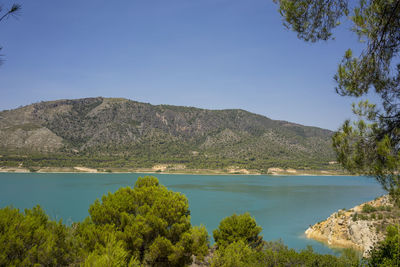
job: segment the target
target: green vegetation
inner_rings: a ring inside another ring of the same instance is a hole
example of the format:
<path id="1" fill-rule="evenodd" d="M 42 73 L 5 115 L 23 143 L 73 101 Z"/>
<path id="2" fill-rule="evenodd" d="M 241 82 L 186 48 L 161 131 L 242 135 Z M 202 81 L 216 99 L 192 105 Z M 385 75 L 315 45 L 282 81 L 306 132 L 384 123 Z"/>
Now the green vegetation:
<path id="1" fill-rule="evenodd" d="M 400 207 L 400 104 L 400 65 L 398 61 L 400 49 L 400 0 L 362 0 L 352 4 L 350 0 L 332 0 L 324 1 L 302 0 L 273 0 L 280 5 L 280 11 L 287 27 L 297 32 L 299 38 L 308 41 L 314 42 L 333 38 L 332 31 L 335 27 L 339 26 L 342 18 L 348 18 L 352 26 L 352 31 L 357 34 L 360 41 L 366 47 L 359 56 L 354 56 L 350 49 L 346 51 L 335 76 L 337 84 L 336 90 L 339 95 L 361 98 L 370 95 L 371 90 L 378 100 L 377 104 L 371 103 L 367 100 L 362 100 L 357 105 L 353 103 L 353 113 L 358 116 L 359 120 L 353 123 L 345 121 L 343 125 L 333 137 L 333 144 L 338 160 L 344 168 L 354 173 L 361 173 L 374 176 L 391 195 Z"/>
<path id="2" fill-rule="evenodd" d="M 314 252 L 311 247 L 299 252 L 287 248 L 281 241 L 273 242 L 269 242 L 263 241 L 259 234 L 262 228 L 257 225 L 255 220 L 247 213 L 240 215 L 233 215 L 222 220 L 218 228 L 214 232 L 214 238 L 216 241 L 217 248 L 213 257 L 211 266 L 224 266 L 228 267 L 233 266 L 243 267 L 250 266 L 341 266 L 360 266 L 359 256 L 353 251 L 345 251 L 341 257 L 337 257 L 330 255 L 321 255 Z"/>
<path id="3" fill-rule="evenodd" d="M 314 252 L 311 247 L 307 249 L 298 252 L 292 249 L 288 249 L 285 245 L 278 241 L 274 242 L 264 242 L 263 247 L 259 250 L 252 249 L 242 241 L 231 243 L 227 248 L 217 250 L 210 266 L 220 266 L 229 267 L 234 266 L 245 267 L 249 266 L 253 267 L 286 266 L 324 266 L 328 267 L 335 266 L 341 266 L 345 267 L 352 266 L 360 266 L 360 261 L 357 253 L 350 251 L 345 251 L 341 257 L 336 257 L 332 255 L 322 255 Z"/>
<path id="4" fill-rule="evenodd" d="M 240 266 L 308 266 L 392 266 L 399 266 L 400 262 L 400 241 L 399 226 L 388 226 L 386 239 L 381 242 L 373 249 L 369 258 L 361 259 L 359 255 L 356 251 L 349 249 L 344 250 L 341 256 L 337 257 L 330 255 L 323 255 L 315 253 L 311 247 L 298 252 L 292 249 L 288 249 L 281 241 L 268 242 L 263 240 L 255 245 L 254 240 L 261 240 L 258 235 L 260 227 L 256 224 L 255 220 L 247 213 L 242 215 L 233 215 L 222 220 L 218 229 L 214 231 L 214 238 L 219 240 L 212 262 L 211 266 Z M 221 233 L 225 233 L 224 238 L 221 237 Z"/>
<path id="5" fill-rule="evenodd" d="M 387 238 L 373 250 L 372 257 L 361 261 L 358 254 L 350 250 L 345 250 L 341 257 L 317 254 L 310 247 L 304 250 L 296 251 L 285 246 L 281 241 L 267 242 L 260 237 L 261 228 L 248 213 L 233 215 L 222 220 L 218 228 L 214 231 L 215 247 L 210 249 L 208 233 L 204 226 L 194 227 L 190 224 L 190 214 L 186 197 L 181 194 L 170 191 L 159 183 L 158 178 L 146 176 L 137 180 L 134 187 L 121 188 L 114 193 L 109 193 L 93 203 L 89 209 L 90 216 L 83 221 L 67 226 L 59 222 L 51 221 L 39 206 L 21 213 L 18 209 L 7 207 L 0 210 L 0 266 L 170 266 L 188 266 L 195 255 L 197 264 L 205 260 L 213 266 L 362 266 L 368 264 L 372 266 L 394 266 L 399 255 L 399 235 L 397 227 L 389 227 Z M 212 259 L 206 258 L 213 254 Z"/>
<path id="6" fill-rule="evenodd" d="M 390 207 L 382 207 L 376 208 L 365 204 L 361 214 L 354 213 L 352 220 L 381 220 L 380 230 L 385 229 L 387 222 L 395 213 L 393 224 L 399 217 L 395 209 L 400 207 L 400 84 L 400 65 L 398 61 L 400 49 L 400 0 L 361 0 L 357 2 L 352 2 L 348 0 L 330 0 L 326 1 L 302 0 L 273 0 L 278 4 L 285 26 L 295 31 L 300 39 L 313 42 L 332 39 L 332 30 L 341 24 L 341 18 L 347 18 L 352 25 L 351 30 L 356 33 L 360 41 L 365 47 L 359 56 L 354 56 L 350 49 L 346 51 L 334 77 L 337 83 L 336 92 L 342 96 L 362 98 L 370 96 L 372 91 L 379 103 L 371 103 L 367 100 L 361 100 L 358 105 L 353 103 L 353 113 L 358 116 L 358 121 L 351 123 L 348 119 L 333 136 L 333 144 L 337 157 L 338 162 L 347 170 L 353 173 L 364 174 L 374 176 L 384 189 L 388 191 L 393 199 L 395 205 L 393 213 Z M 369 266 L 400 266 L 400 249 L 398 228 L 389 226 L 386 239 L 373 250 Z"/>
<path id="7" fill-rule="evenodd" d="M 332 132 L 321 128 L 303 126 L 283 121 L 277 121 L 255 114 L 241 110 L 211 110 L 165 105 L 156 106 L 123 99 L 98 98 L 73 99 L 38 103 L 13 110 L 0 112 L 0 166 L 18 166 L 22 163 L 22 167 L 66 167 L 81 166 L 106 169 L 115 168 L 150 168 L 157 164 L 183 164 L 189 169 L 222 169 L 234 166 L 238 168 L 253 169 L 265 173 L 270 167 L 329 170 L 338 169 L 337 165 L 328 163 L 334 160 L 334 152 L 330 145 Z"/>
<path id="8" fill-rule="evenodd" d="M 385 232 L 386 228 L 392 223 L 396 223 L 395 219 L 400 216 L 400 211 L 399 207 L 386 205 L 376 207 L 369 204 L 364 204 L 360 213 L 355 212 L 352 216 L 352 221 L 363 220 L 378 220 L 377 229 L 381 232 Z"/>
<path id="9" fill-rule="evenodd" d="M 222 220 L 218 228 L 214 231 L 215 247 L 210 249 L 208 233 L 204 226 L 196 227 L 191 225 L 187 199 L 184 195 L 167 190 L 156 178 L 147 176 L 138 179 L 133 188 L 127 187 L 103 196 L 101 201 L 97 200 L 89 207 L 89 216 L 83 221 L 67 226 L 60 222 L 51 221 L 39 206 L 26 210 L 22 213 L 17 209 L 7 207 L 0 210 L 0 266 L 186 266 L 191 264 L 194 255 L 198 264 L 205 260 L 213 266 L 358 266 L 395 266 L 399 253 L 399 233 L 397 228 L 389 226 L 387 238 L 373 250 L 372 257 L 361 261 L 358 254 L 350 250 L 345 250 L 341 257 L 314 253 L 311 247 L 300 251 L 287 248 L 281 241 L 270 242 L 264 241 L 260 235 L 262 229 L 248 213 L 239 215 L 235 214 Z"/>
<path id="10" fill-rule="evenodd" d="M 192 254 L 196 252 L 203 252 L 207 250 L 207 233 L 204 227 L 200 228 L 192 228 L 190 222 L 190 213 L 188 209 L 188 201 L 184 195 L 170 191 L 159 184 L 157 179 L 153 177 L 146 177 L 137 179 L 134 189 L 128 187 L 120 189 L 113 194 L 109 193 L 107 196 L 103 196 L 102 201 L 96 200 L 89 210 L 91 220 L 96 227 L 106 227 L 111 226 L 114 228 L 113 232 L 123 243 L 127 249 L 128 257 L 132 257 L 149 265 L 174 265 L 179 266 L 184 265 L 190 262 Z M 195 255 L 204 256 L 196 253 Z M 200 241 L 204 243 L 196 243 Z"/>
<path id="11" fill-rule="evenodd" d="M 140 156 L 141 152 L 144 148 L 136 149 L 132 148 L 132 155 L 122 157 L 118 156 L 113 156 L 111 151 L 109 155 L 103 155 L 98 151 L 92 154 L 87 152 L 83 155 L 70 153 L 60 154 L 62 153 L 42 154 L 37 152 L 28 154 L 24 153 L 17 154 L 14 152 L 2 152 L 3 156 L 0 159 L 0 166 L 6 167 L 16 167 L 20 166 L 29 169 L 39 169 L 43 167 L 66 167 L 83 166 L 91 168 L 111 170 L 112 169 L 126 169 L 151 168 L 155 165 L 160 164 L 166 164 L 171 165 L 178 164 L 182 164 L 188 169 L 225 169 L 234 166 L 240 169 L 245 168 L 245 169 L 256 170 L 262 173 L 267 173 L 268 168 L 275 167 L 279 167 L 284 169 L 291 168 L 310 171 L 315 170 L 338 171 L 338 165 L 329 165 L 326 161 L 318 159 L 297 158 L 277 159 L 268 158 L 263 156 L 253 161 L 245 158 L 229 158 L 211 157 L 206 154 L 203 154 L 196 157 L 188 156 L 175 157 L 166 153 L 159 155 Z M 166 146 L 165 150 L 169 149 Z"/>
<path id="12" fill-rule="evenodd" d="M 377 209 L 377 208 L 374 207 L 368 204 L 365 204 L 362 209 L 362 212 L 366 213 L 370 213 L 378 210 Z"/>
<path id="13" fill-rule="evenodd" d="M 262 237 L 259 235 L 262 230 L 262 228 L 256 224 L 255 219 L 251 217 L 249 213 L 246 213 L 241 215 L 234 214 L 231 216 L 223 219 L 220 223 L 219 228 L 213 231 L 213 235 L 216 243 L 219 248 L 226 247 L 232 243 L 236 243 L 241 241 L 252 248 L 258 248 L 262 241 Z"/>
<path id="14" fill-rule="evenodd" d="M 0 210 L 0 266 L 30 266 L 37 264 L 44 266 L 65 266 L 69 264 L 71 260 L 76 259 L 78 251 L 72 238 L 71 231 L 73 229 L 68 228 L 60 222 L 50 221 L 48 217 L 38 205 L 31 210 L 27 210 L 22 214 L 16 209 L 6 207 Z"/>
<path id="15" fill-rule="evenodd" d="M 381 242 L 373 249 L 371 253 L 371 257 L 369 261 L 369 266 L 400 266 L 400 238 L 399 225 L 395 226 L 389 226 L 387 229 L 387 234 L 385 240 Z"/>
<path id="16" fill-rule="evenodd" d="M 204 227 L 192 227 L 190 223 L 190 214 L 187 200 L 185 196 L 168 190 L 153 177 L 144 177 L 137 180 L 134 188 L 127 187 L 120 189 L 114 193 L 103 196 L 102 201 L 97 200 L 91 205 L 89 210 L 90 216 L 82 222 L 74 224 L 68 227 L 59 222 L 51 222 L 39 206 L 27 211 L 23 214 L 16 209 L 6 208 L 0 210 L 0 266 L 32 266 L 36 264 L 44 266 L 61 266 L 74 265 L 97 266 L 138 266 L 142 264 L 149 266 L 184 266 L 190 263 L 193 254 L 200 260 L 208 253 L 208 233 Z"/>

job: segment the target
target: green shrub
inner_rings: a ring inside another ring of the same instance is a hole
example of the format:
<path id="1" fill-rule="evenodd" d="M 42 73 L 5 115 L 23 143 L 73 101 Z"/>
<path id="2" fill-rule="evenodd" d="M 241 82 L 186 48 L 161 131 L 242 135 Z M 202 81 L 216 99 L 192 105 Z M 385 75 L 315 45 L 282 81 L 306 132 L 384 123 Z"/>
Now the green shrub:
<path id="1" fill-rule="evenodd" d="M 124 245 L 123 241 L 117 241 L 115 235 L 110 234 L 107 238 L 105 246 L 97 246 L 95 250 L 89 254 L 84 263 L 85 267 L 103 266 L 118 267 L 126 266 L 127 258 L 129 253 L 124 249 Z"/>
<path id="2" fill-rule="evenodd" d="M 365 213 L 369 213 L 377 211 L 377 208 L 374 207 L 368 204 L 365 204 L 362 209 L 362 212 Z"/>
<path id="3" fill-rule="evenodd" d="M 399 225 L 395 226 L 389 226 L 387 229 L 387 234 L 386 238 L 375 247 L 371 252 L 371 256 L 369 260 L 369 266 L 400 266 L 400 240 Z"/>
<path id="4" fill-rule="evenodd" d="M 71 239 L 71 235 L 67 228 L 60 222 L 50 221 L 48 217 L 39 205 L 31 209 L 26 209 L 23 214 L 17 209 L 7 207 L 0 210 L 0 266 L 31 266 L 35 265 L 44 266 L 64 266 L 79 259 Z"/>
<path id="5" fill-rule="evenodd" d="M 359 266 L 360 262 L 358 253 L 353 250 L 345 250 L 342 255 L 343 256 L 338 257 L 331 255 L 322 255 L 314 252 L 311 247 L 298 252 L 293 249 L 288 249 L 281 241 L 269 242 L 263 242 L 263 245 L 257 249 L 252 248 L 242 240 L 234 242 L 225 247 L 219 247 L 216 251 L 211 266 L 224 266 L 229 267 L 233 266 L 244 267 L 264 267 L 287 266 L 308 266 L 329 267 L 333 266 L 340 267 Z"/>
<path id="6" fill-rule="evenodd" d="M 142 178 L 138 178 L 134 188 L 127 187 L 120 189 L 114 193 L 103 196 L 102 201 L 96 200 L 94 204 L 90 206 L 89 211 L 91 220 L 96 227 L 109 225 L 115 227 L 115 234 L 118 240 L 122 240 L 128 252 L 128 258 L 133 257 L 148 265 L 167 266 L 183 266 L 190 263 L 192 254 L 197 253 L 201 253 L 200 258 L 206 252 L 208 252 L 208 236 L 205 229 L 193 229 L 190 223 L 190 215 L 187 198 L 182 194 L 173 192 L 161 185 L 155 177 L 146 177 Z"/>
<path id="7" fill-rule="evenodd" d="M 260 256 L 262 257 L 261 253 L 251 248 L 242 240 L 238 240 L 240 241 L 235 241 L 229 244 L 225 247 L 219 248 L 215 253 L 214 257 L 212 258 L 211 265 L 213 267 L 233 267 L 231 266 L 239 267 L 258 266 L 262 267 L 262 260 L 260 260 Z"/>
<path id="8" fill-rule="evenodd" d="M 262 229 L 260 226 L 258 226 L 254 218 L 251 217 L 249 213 L 245 213 L 240 215 L 234 214 L 232 216 L 224 218 L 220 223 L 219 228 L 213 231 L 213 235 L 216 243 L 218 247 L 223 247 L 227 246 L 232 243 L 237 242 L 241 240 L 246 244 L 253 248 L 257 247 L 262 243 L 262 239 L 259 235 Z"/>

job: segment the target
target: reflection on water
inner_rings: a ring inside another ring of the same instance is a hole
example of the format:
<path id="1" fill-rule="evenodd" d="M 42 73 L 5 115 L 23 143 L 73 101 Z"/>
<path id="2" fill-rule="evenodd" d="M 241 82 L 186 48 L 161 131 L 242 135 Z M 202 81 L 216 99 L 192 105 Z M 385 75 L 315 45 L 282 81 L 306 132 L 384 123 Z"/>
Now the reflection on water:
<path id="1" fill-rule="evenodd" d="M 289 247 L 299 249 L 311 244 L 316 251 L 323 253 L 334 253 L 334 251 L 319 243 L 305 238 L 304 232 L 308 226 L 326 218 L 335 211 L 342 208 L 350 208 L 363 202 L 368 201 L 384 193 L 373 179 L 364 177 L 346 176 L 227 176 L 189 175 L 174 175 L 156 174 L 162 184 L 175 191 L 181 192 L 188 197 L 191 214 L 192 223 L 196 225 L 204 224 L 211 235 L 213 229 L 217 228 L 221 219 L 234 213 L 250 212 L 264 229 L 262 233 L 265 240 L 275 240 L 282 239 Z M 20 174 L 14 173 L 10 174 L 0 173 L 0 207 L 11 205 L 18 208 L 30 208 L 39 203 L 53 219 L 62 219 L 66 223 L 83 220 L 88 214 L 89 205 L 108 192 L 115 192 L 119 187 L 133 186 L 137 178 L 144 174 L 40 174 L 36 173 Z"/>

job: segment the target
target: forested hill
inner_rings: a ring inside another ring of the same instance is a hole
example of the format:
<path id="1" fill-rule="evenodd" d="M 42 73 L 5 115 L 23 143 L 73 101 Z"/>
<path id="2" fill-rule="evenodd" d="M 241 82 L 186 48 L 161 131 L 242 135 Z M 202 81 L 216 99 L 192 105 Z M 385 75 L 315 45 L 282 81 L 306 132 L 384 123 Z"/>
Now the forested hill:
<path id="1" fill-rule="evenodd" d="M 99 97 L 71 100 L 62 100 L 37 103 L 19 108 L 0 112 L 0 162 L 3 166 L 15 164 L 22 160 L 25 165 L 58 166 L 76 166 L 76 164 L 97 167 L 150 167 L 156 164 L 182 164 L 189 168 L 225 168 L 231 166 L 262 170 L 272 167 L 282 167 L 322 169 L 329 167 L 329 161 L 334 160 L 334 153 L 331 147 L 331 131 L 314 127 L 309 127 L 284 121 L 279 121 L 238 109 L 224 110 L 209 110 L 190 107 L 163 105 L 154 105 L 118 98 L 106 98 Z"/>

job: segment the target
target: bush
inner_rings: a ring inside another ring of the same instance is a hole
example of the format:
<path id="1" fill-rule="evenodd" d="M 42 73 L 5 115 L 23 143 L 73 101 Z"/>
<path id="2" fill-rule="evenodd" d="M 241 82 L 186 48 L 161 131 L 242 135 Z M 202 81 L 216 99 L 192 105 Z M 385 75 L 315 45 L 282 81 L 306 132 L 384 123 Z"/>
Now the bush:
<path id="1" fill-rule="evenodd" d="M 224 218 L 220 223 L 219 228 L 213 231 L 213 235 L 216 243 L 218 247 L 224 247 L 235 242 L 242 241 L 247 245 L 253 248 L 257 247 L 262 243 L 262 237 L 258 236 L 262 229 L 260 226 L 258 226 L 254 218 L 251 217 L 249 213 L 245 213 L 240 215 L 234 214 L 232 216 Z"/>
<path id="2" fill-rule="evenodd" d="M 212 258 L 211 265 L 213 267 L 231 267 L 233 266 L 238 267 L 259 266 L 263 266 L 261 261 L 258 258 L 262 255 L 257 251 L 249 247 L 243 240 L 238 240 L 240 241 L 235 241 L 224 247 L 219 248 L 215 253 L 214 257 Z"/>
<path id="3" fill-rule="evenodd" d="M 23 214 L 17 209 L 7 207 L 0 210 L 0 266 L 31 266 L 35 265 L 48 266 L 62 266 L 77 260 L 78 256 L 73 246 L 71 239 L 71 235 L 67 228 L 60 222 L 50 221 L 48 217 L 39 205 L 31 209 L 26 209 Z"/>
<path id="4" fill-rule="evenodd" d="M 269 242 L 263 242 L 261 249 L 254 249 L 249 246 L 242 240 L 232 243 L 225 247 L 218 248 L 212 261 L 211 266 L 215 267 L 219 266 L 258 267 L 293 266 L 308 266 L 329 267 L 333 266 L 340 267 L 359 266 L 360 263 L 359 256 L 354 250 L 345 250 L 342 256 L 338 257 L 331 255 L 322 255 L 314 252 L 311 247 L 298 252 L 293 249 L 288 249 L 281 241 Z"/>
<path id="5" fill-rule="evenodd" d="M 399 225 L 395 226 L 389 226 L 387 229 L 387 234 L 386 238 L 375 247 L 371 252 L 371 256 L 369 260 L 369 266 L 400 266 L 400 240 Z"/>
<path id="6" fill-rule="evenodd" d="M 369 213 L 377 211 L 377 208 L 374 207 L 368 204 L 365 204 L 362 209 L 362 212 L 365 213 Z"/>
<path id="7" fill-rule="evenodd" d="M 124 245 L 122 241 L 117 241 L 115 235 L 110 234 L 107 239 L 105 246 L 98 246 L 94 251 L 89 254 L 84 263 L 84 267 L 101 266 L 111 266 L 109 267 L 126 266 L 128 252 L 124 249 Z"/>
<path id="8" fill-rule="evenodd" d="M 148 265 L 167 266 L 183 266 L 190 263 L 192 254 L 202 257 L 208 252 L 208 235 L 204 228 L 197 228 L 193 229 L 190 223 L 190 215 L 187 198 L 184 195 L 167 190 L 167 188 L 159 184 L 158 180 L 154 177 L 137 178 L 138 179 L 133 189 L 129 187 L 119 189 L 113 194 L 109 193 L 107 196 L 103 196 L 102 201 L 96 200 L 89 210 L 91 220 L 96 227 L 100 227 L 108 225 L 115 227 L 115 235 L 117 239 L 122 241 L 128 252 L 128 258 L 133 257 Z"/>

